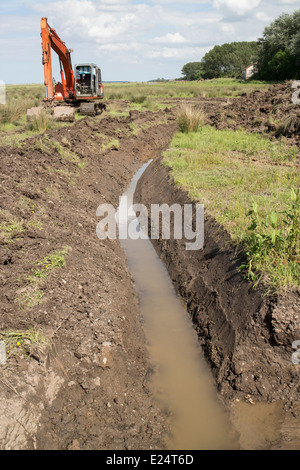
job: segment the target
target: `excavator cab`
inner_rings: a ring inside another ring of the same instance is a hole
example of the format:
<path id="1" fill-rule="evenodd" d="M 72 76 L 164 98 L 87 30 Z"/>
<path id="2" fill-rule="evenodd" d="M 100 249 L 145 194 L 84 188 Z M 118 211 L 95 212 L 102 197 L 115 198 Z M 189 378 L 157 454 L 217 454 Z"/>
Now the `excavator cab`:
<path id="1" fill-rule="evenodd" d="M 75 66 L 75 94 L 77 99 L 84 98 L 97 98 L 95 97 L 103 98 L 103 87 L 101 77 L 101 69 L 94 64 L 79 64 Z"/>

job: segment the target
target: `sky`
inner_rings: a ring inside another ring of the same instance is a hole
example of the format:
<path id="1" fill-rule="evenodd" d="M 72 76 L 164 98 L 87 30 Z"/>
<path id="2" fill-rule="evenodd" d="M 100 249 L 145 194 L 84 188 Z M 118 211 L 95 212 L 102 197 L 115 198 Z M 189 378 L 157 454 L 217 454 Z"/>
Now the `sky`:
<path id="1" fill-rule="evenodd" d="M 251 41 L 263 36 L 264 28 L 282 13 L 291 13 L 300 8 L 300 0 L 160 0 L 49 0 L 45 1 L 23 0 L 0 0 L 0 79 L 8 84 L 27 83 L 43 83 L 43 74 L 40 29 L 40 17 L 47 17 L 49 25 L 54 29 L 69 48 L 73 49 L 72 58 L 73 65 L 82 62 L 94 62 L 101 68 L 103 81 L 145 81 L 159 78 L 172 79 L 180 77 L 182 68 L 187 62 L 200 61 L 205 54 L 216 45 L 237 41 Z M 59 81 L 58 58 L 53 51 L 53 77 Z"/>

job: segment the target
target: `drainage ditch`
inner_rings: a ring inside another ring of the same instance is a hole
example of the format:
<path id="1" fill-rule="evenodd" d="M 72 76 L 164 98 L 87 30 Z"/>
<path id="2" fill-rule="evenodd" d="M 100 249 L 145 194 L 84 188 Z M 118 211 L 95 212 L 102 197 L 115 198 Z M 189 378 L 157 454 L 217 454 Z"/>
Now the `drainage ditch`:
<path id="1" fill-rule="evenodd" d="M 172 425 L 171 435 L 167 444 L 170 449 L 234 449 L 237 445 L 230 426 L 227 414 L 220 401 L 210 372 L 204 358 L 194 329 L 186 311 L 175 291 L 168 273 L 155 251 L 150 240 L 141 238 L 135 240 L 128 238 L 119 240 L 125 252 L 129 269 L 133 277 L 139 295 L 141 314 L 154 371 L 151 382 L 157 398 L 163 406 L 170 412 Z M 127 198 L 128 208 L 133 204 L 133 196 L 138 179 L 146 168 L 149 163 L 141 168 L 133 179 L 130 186 L 123 196 Z M 139 224 L 134 212 L 130 212 L 128 221 L 120 216 L 119 221 L 119 233 L 123 232 L 125 224 L 130 224 L 132 230 L 135 224 L 137 233 Z"/>

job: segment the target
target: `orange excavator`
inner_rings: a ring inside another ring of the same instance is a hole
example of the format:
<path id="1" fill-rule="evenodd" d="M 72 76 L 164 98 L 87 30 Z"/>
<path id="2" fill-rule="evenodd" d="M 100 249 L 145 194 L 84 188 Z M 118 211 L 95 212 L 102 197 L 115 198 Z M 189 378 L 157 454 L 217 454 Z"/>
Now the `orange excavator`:
<path id="1" fill-rule="evenodd" d="M 105 109 L 105 105 L 100 101 L 104 98 L 104 92 L 101 77 L 101 69 L 92 63 L 83 63 L 75 65 L 74 72 L 72 67 L 71 54 L 72 50 L 67 48 L 54 29 L 48 25 L 47 18 L 43 17 L 41 20 L 41 29 L 44 75 L 44 82 L 46 89 L 46 96 L 44 102 L 47 106 L 51 107 L 58 105 L 65 104 L 79 109 L 81 114 L 94 115 L 101 113 Z M 53 84 L 52 69 L 52 63 L 51 48 L 55 51 L 59 58 L 61 82 Z"/>

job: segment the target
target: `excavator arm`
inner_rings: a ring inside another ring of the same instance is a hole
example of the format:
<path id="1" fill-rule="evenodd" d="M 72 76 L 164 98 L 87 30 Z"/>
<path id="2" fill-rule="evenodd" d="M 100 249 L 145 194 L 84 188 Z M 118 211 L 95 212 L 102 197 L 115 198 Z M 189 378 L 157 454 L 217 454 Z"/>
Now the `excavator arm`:
<path id="1" fill-rule="evenodd" d="M 47 18 L 43 17 L 41 20 L 41 28 L 42 46 L 43 56 L 44 76 L 44 80 L 46 88 L 46 100 L 51 101 L 57 99 L 71 100 L 75 98 L 75 88 L 74 73 L 73 73 L 70 50 L 66 46 L 64 42 L 60 39 L 55 30 L 50 27 L 47 22 Z M 59 57 L 61 72 L 61 86 L 60 93 L 55 94 L 53 88 L 52 65 L 51 48 L 55 51 Z"/>

